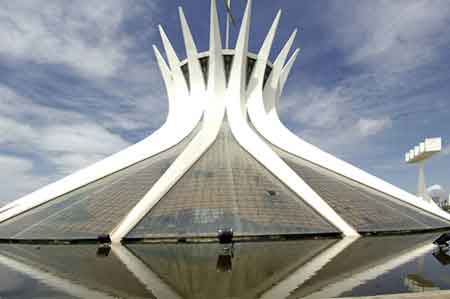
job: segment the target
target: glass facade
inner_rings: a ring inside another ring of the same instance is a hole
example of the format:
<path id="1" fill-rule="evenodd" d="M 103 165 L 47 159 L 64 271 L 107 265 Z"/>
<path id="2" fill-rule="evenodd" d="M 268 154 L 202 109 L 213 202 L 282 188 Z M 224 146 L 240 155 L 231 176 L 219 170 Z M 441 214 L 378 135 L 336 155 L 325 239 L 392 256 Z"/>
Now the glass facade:
<path id="1" fill-rule="evenodd" d="M 178 145 L 160 154 L 154 156 L 76 190 L 59 197 L 0 224 L 0 238 L 7 239 L 87 239 L 96 238 L 102 234 L 109 234 L 113 229 L 148 191 L 167 169 L 192 138 L 188 137 Z"/>
<path id="2" fill-rule="evenodd" d="M 234 138 L 227 123 L 225 122 L 214 144 L 158 203 L 152 209 L 129 234 L 127 238 L 174 238 L 194 236 L 216 237 L 218 229 L 227 228 L 232 228 L 236 235 L 270 235 L 336 233 L 336 229 L 320 216 L 300 198 L 278 180 L 243 149 Z"/>
<path id="3" fill-rule="evenodd" d="M 279 149 L 275 148 L 278 153 L 293 170 L 331 206 L 339 215 L 359 232 L 392 231 L 424 230 L 427 229 L 449 227 L 450 223 L 436 216 L 430 214 L 392 197 L 363 185 L 359 183 L 290 154 Z"/>
<path id="4" fill-rule="evenodd" d="M 336 234 L 340 232 L 279 180 L 240 146 L 233 136 L 226 120 L 216 140 L 206 152 L 133 229 L 126 238 L 130 239 L 153 238 L 179 238 L 201 237 L 216 238 L 219 229 L 233 229 L 235 236 L 252 236 Z M 109 234 L 144 196 L 184 149 L 201 128 L 201 123 L 189 137 L 175 147 L 50 201 L 0 224 L 0 239 L 33 240 L 58 240 L 95 239 L 100 235 Z M 450 222 L 340 175 L 276 148 L 274 149 L 284 161 L 346 221 L 361 233 L 424 230 L 450 227 Z"/>

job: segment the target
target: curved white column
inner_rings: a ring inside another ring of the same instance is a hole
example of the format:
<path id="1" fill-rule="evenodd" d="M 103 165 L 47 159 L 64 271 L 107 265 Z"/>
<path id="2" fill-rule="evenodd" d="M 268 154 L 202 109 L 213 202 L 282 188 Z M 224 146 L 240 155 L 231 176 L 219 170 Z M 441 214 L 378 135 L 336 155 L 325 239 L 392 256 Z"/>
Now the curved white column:
<path id="1" fill-rule="evenodd" d="M 448 220 L 450 220 L 450 215 L 438 207 L 423 200 L 354 166 L 332 155 L 305 141 L 294 134 L 280 121 L 277 110 L 277 105 L 288 76 L 299 50 L 298 48 L 284 68 L 283 66 L 295 35 L 295 31 L 279 55 L 274 64 L 272 72 L 264 89 L 264 93 L 263 97 L 254 98 L 253 102 L 249 103 L 249 115 L 254 126 L 263 137 L 276 146 L 292 154 L 358 182 L 369 187 L 380 191 L 419 208 Z"/>
<path id="2" fill-rule="evenodd" d="M 118 171 L 164 151 L 176 145 L 189 135 L 198 124 L 202 116 L 204 99 L 198 95 L 197 87 L 194 88 L 195 92 L 189 94 L 187 86 L 179 65 L 179 61 L 162 29 L 161 31 L 162 39 L 171 65 L 171 69 L 167 66 L 158 50 L 154 48 L 157 59 L 165 84 L 169 100 L 169 109 L 167 119 L 163 126 L 150 136 L 135 144 L 90 166 L 76 172 L 54 183 L 50 184 L 7 205 L 0 209 L 0 222 L 4 221 L 35 207 L 41 205 L 58 197 Z"/>
<path id="3" fill-rule="evenodd" d="M 112 241 L 116 243 L 121 241 L 178 181 L 209 148 L 215 141 L 220 131 L 222 125 L 225 112 L 224 94 L 225 88 L 225 78 L 219 25 L 216 8 L 216 1 L 211 1 L 211 20 L 210 43 L 209 70 L 207 91 L 203 90 L 204 98 L 208 99 L 204 116 L 202 127 L 200 131 L 155 184 L 136 206 L 132 209 L 124 219 L 113 231 L 111 235 Z M 184 21 L 184 16 L 180 9 L 185 40 L 189 40 L 190 33 L 186 23 Z M 192 84 L 200 84 L 196 81 L 203 81 L 203 77 L 195 77 L 190 77 Z M 188 56 L 188 60 L 194 60 L 198 62 L 197 55 Z"/>
<path id="4" fill-rule="evenodd" d="M 339 229 L 345 235 L 357 236 L 359 234 L 347 223 L 313 190 L 269 147 L 249 126 L 247 120 L 247 109 L 246 72 L 248 45 L 248 39 L 250 23 L 250 13 L 252 1 L 248 0 L 237 43 L 226 97 L 227 99 L 227 114 L 231 130 L 239 144 L 282 182 L 300 197 L 318 213 Z M 267 58 L 278 21 L 278 15 L 273 25 L 258 57 L 256 65 L 250 80 L 249 89 L 249 101 L 256 97 L 262 97 L 262 89 L 264 72 L 267 62 Z"/>
<path id="5" fill-rule="evenodd" d="M 187 57 L 188 68 L 190 81 L 190 89 L 191 97 L 198 99 L 203 107 L 205 107 L 206 101 L 205 95 L 206 86 L 203 75 L 200 63 L 198 57 L 198 51 L 193 38 L 183 11 L 182 7 L 179 7 L 179 13 L 181 25 L 185 46 Z"/>

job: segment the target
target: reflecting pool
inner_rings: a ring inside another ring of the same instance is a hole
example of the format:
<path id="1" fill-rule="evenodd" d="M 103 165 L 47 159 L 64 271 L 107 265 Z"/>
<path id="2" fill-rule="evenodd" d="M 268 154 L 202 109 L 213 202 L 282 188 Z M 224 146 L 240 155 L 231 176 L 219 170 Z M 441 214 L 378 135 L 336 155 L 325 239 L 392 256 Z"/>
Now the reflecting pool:
<path id="1" fill-rule="evenodd" d="M 142 244 L 138 243 L 107 247 L 94 244 L 79 245 L 0 244 L 0 298 L 241 298 L 322 298 L 384 294 L 404 292 L 422 292 L 450 288 L 450 257 L 444 252 L 439 252 L 431 242 L 441 234 L 417 234 L 419 235 L 332 239 L 321 239 L 263 242 L 243 242 L 228 246 L 213 243 Z"/>

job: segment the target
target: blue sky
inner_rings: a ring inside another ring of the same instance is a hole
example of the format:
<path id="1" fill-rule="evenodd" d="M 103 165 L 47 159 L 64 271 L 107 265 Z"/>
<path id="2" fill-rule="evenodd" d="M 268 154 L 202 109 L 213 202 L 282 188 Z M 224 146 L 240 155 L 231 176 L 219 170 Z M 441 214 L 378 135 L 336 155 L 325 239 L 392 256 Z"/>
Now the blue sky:
<path id="1" fill-rule="evenodd" d="M 161 45 L 156 26 L 162 23 L 182 59 L 184 55 L 176 7 L 183 6 L 200 50 L 206 50 L 208 42 L 209 1 L 117 0 L 103 1 L 17 0 L 0 2 L 0 168 L 0 204 L 10 201 L 143 139 L 163 123 L 167 108 L 165 93 L 151 48 L 152 44 Z M 284 9 L 273 57 L 294 28 L 300 28 L 296 45 L 302 49 L 289 81 L 281 106 L 282 120 L 297 134 L 320 147 L 374 174 L 410 191 L 415 192 L 417 175 L 416 167 L 403 164 L 403 153 L 425 137 L 442 136 L 444 140 L 444 152 L 429 161 L 426 169 L 428 184 L 439 184 L 450 190 L 449 170 L 450 166 L 450 66 L 450 1 L 444 1 L 343 1 L 327 1 L 257 0 L 254 5 L 250 49 L 256 53 L 278 8 Z M 245 1 L 233 0 L 233 11 L 240 22 Z M 222 1 L 218 1 L 224 25 Z M 233 29 L 232 45 L 237 32 Z"/>

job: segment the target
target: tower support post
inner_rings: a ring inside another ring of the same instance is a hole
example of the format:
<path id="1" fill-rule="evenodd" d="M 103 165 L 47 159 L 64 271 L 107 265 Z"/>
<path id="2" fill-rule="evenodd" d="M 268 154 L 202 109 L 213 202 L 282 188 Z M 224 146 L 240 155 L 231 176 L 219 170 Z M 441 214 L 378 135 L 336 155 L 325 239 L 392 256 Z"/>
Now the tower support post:
<path id="1" fill-rule="evenodd" d="M 423 160 L 418 163 L 418 177 L 417 196 L 418 196 L 431 203 L 433 201 L 427 193 L 426 188 L 425 169 L 425 161 Z"/>
<path id="2" fill-rule="evenodd" d="M 425 164 L 424 161 L 422 161 L 418 163 L 419 168 L 418 169 L 418 180 L 417 195 L 421 197 L 424 197 L 426 186 L 425 176 L 424 165 Z"/>

